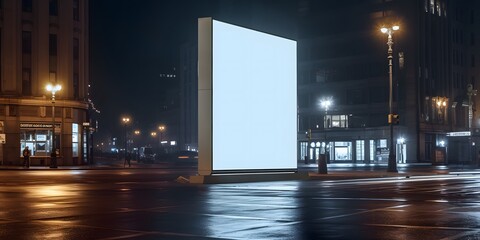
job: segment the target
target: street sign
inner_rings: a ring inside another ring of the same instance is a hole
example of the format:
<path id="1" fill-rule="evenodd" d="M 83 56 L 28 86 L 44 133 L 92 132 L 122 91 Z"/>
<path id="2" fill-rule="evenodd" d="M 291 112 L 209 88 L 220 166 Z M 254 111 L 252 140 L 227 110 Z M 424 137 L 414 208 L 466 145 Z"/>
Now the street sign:
<path id="1" fill-rule="evenodd" d="M 447 132 L 447 136 L 452 137 L 458 137 L 467 136 L 471 136 L 471 135 L 470 131 L 462 131 L 460 132 Z"/>

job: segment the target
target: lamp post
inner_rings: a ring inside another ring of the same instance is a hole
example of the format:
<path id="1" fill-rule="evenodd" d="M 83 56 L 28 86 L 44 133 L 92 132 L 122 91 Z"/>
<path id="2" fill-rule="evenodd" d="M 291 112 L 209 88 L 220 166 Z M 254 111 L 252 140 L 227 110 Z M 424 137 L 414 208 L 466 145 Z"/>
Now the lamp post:
<path id="1" fill-rule="evenodd" d="M 136 137 L 136 139 L 137 141 L 139 137 L 141 133 L 141 132 L 140 130 L 135 130 L 134 133 Z M 137 144 L 137 151 L 135 153 L 135 160 L 138 160 L 138 156 L 139 150 L 140 147 L 138 143 Z"/>
<path id="2" fill-rule="evenodd" d="M 163 134 L 166 129 L 167 128 L 163 125 L 160 125 L 158 128 L 158 129 L 160 133 L 160 145 L 163 139 Z"/>
<path id="3" fill-rule="evenodd" d="M 154 140 L 153 141 L 155 144 L 157 133 L 157 132 L 152 131 L 150 134 Z"/>
<path id="4" fill-rule="evenodd" d="M 163 134 L 166 129 L 167 128 L 163 125 L 161 125 L 158 127 L 159 133 L 160 133 L 159 138 L 161 153 L 163 153 L 163 149 L 164 151 L 162 142 L 163 140 Z"/>
<path id="5" fill-rule="evenodd" d="M 124 131 L 125 135 L 124 140 L 124 166 L 125 168 L 125 163 L 127 160 L 127 125 L 130 121 L 130 118 L 128 117 L 124 117 L 123 116 L 122 121 L 124 125 Z"/>
<path id="6" fill-rule="evenodd" d="M 320 156 L 319 160 L 318 161 L 318 173 L 321 174 L 326 174 L 328 173 L 327 164 L 327 137 L 326 130 L 329 126 L 329 122 L 327 118 L 327 115 L 328 109 L 332 103 L 333 102 L 329 99 L 322 99 L 320 102 L 321 106 L 325 109 L 324 131 L 324 138 L 325 136 L 324 143 L 324 154 Z"/>
<path id="7" fill-rule="evenodd" d="M 329 98 L 327 99 L 323 99 L 320 101 L 321 107 L 325 109 L 324 132 L 324 138 L 325 142 L 324 151 L 325 156 L 327 156 L 327 134 L 326 129 L 330 127 L 330 123 L 327 118 L 327 115 L 329 107 L 332 105 L 333 101 Z"/>
<path id="8" fill-rule="evenodd" d="M 473 85 L 472 84 L 468 84 L 467 86 L 468 106 L 468 128 L 470 133 L 469 140 L 470 161 L 473 165 L 474 164 L 473 159 L 474 161 L 475 152 L 473 151 L 474 147 L 473 149 L 472 129 L 473 111 L 473 107 L 472 96 L 476 96 L 477 94 L 477 90 L 475 89 L 473 89 Z M 480 165 L 480 161 L 479 163 L 477 159 L 477 165 Z"/>
<path id="9" fill-rule="evenodd" d="M 432 99 L 436 102 L 437 107 L 438 121 L 439 123 L 443 123 L 445 118 L 446 108 L 448 99 L 445 97 L 436 97 Z M 442 111 L 442 107 L 443 109 L 445 111 Z"/>
<path id="10" fill-rule="evenodd" d="M 393 50 L 392 48 L 393 44 L 393 40 L 392 36 L 394 31 L 399 30 L 399 26 L 396 25 L 389 28 L 384 27 L 379 30 L 383 33 L 388 35 L 387 46 L 388 44 L 388 53 L 389 75 L 389 112 L 388 119 L 390 130 L 390 143 L 389 154 L 388 165 L 387 172 L 398 172 L 397 168 L 396 159 L 393 131 L 393 73 Z"/>
<path id="11" fill-rule="evenodd" d="M 57 84 L 53 85 L 51 84 L 47 84 L 46 89 L 47 91 L 51 92 L 52 96 L 51 98 L 52 104 L 52 144 L 51 157 L 50 168 L 57 168 L 57 158 L 56 154 L 55 137 L 55 93 L 60 90 L 61 90 L 61 85 Z"/>

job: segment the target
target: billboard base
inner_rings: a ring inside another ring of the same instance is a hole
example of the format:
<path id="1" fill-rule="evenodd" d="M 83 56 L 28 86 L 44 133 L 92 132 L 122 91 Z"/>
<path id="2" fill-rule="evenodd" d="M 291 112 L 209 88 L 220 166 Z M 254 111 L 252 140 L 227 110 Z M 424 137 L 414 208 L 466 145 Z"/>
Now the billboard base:
<path id="1" fill-rule="evenodd" d="M 270 173 L 248 174 L 225 174 L 202 176 L 203 175 L 190 176 L 189 182 L 195 184 L 212 184 L 231 183 L 254 182 L 280 181 L 301 180 L 308 180 L 309 178 L 308 173 L 304 172 L 300 173 L 296 172 L 297 173 L 291 172 L 293 173 Z"/>

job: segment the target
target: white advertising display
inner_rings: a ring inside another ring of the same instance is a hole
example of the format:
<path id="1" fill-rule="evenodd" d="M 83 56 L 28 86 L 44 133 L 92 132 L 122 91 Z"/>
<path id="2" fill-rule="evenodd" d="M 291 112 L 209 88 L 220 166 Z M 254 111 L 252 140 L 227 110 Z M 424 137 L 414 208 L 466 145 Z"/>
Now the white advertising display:
<path id="1" fill-rule="evenodd" d="M 213 20 L 211 37 L 212 42 L 211 97 L 212 110 L 211 121 L 212 131 L 211 135 L 212 147 L 211 152 L 213 172 L 244 171 L 248 172 L 288 170 L 297 169 L 297 134 L 296 130 L 297 122 L 297 85 L 296 80 L 297 74 L 296 41 Z"/>

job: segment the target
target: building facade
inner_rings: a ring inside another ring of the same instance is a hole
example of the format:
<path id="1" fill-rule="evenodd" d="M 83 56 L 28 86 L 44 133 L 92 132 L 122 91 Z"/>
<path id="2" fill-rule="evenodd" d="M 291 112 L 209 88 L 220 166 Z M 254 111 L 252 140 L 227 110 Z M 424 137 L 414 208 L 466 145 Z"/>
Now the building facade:
<path id="1" fill-rule="evenodd" d="M 393 113 L 400 115 L 400 123 L 394 126 L 394 143 L 397 163 L 422 162 L 443 164 L 475 161 L 478 142 L 474 134 L 479 126 L 479 115 L 475 110 L 477 99 L 475 92 L 479 80 L 478 70 L 478 38 L 479 20 L 475 18 L 479 11 L 478 1 L 464 0 L 460 1 L 444 0 L 373 0 L 351 1 L 305 1 L 299 1 L 299 45 L 298 90 L 299 116 L 298 135 L 299 160 L 308 159 L 315 161 L 325 150 L 332 163 L 387 163 L 390 149 L 390 134 L 388 120 L 390 98 L 387 52 L 387 35 L 381 33 L 379 28 L 397 25 L 401 28 L 393 33 Z M 321 105 L 321 100 L 331 99 L 333 103 L 328 110 Z"/>
<path id="2" fill-rule="evenodd" d="M 55 139 L 55 147 L 59 155 L 58 165 L 77 165 L 87 163 L 90 137 L 89 110 L 90 102 L 88 98 L 89 79 L 88 74 L 89 47 L 88 42 L 88 0 L 0 0 L 0 115 L 1 133 L 6 139 L 0 146 L 0 159 L 4 165 L 21 165 L 21 151 L 28 145 L 32 153 L 31 165 L 48 165 L 52 147 L 52 139 Z M 45 89 L 48 83 L 61 85 L 62 89 L 55 94 L 55 112 L 52 114 L 52 93 Z"/>

